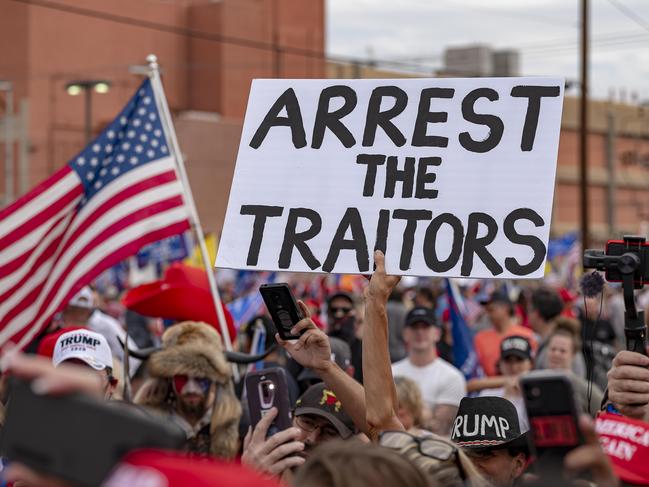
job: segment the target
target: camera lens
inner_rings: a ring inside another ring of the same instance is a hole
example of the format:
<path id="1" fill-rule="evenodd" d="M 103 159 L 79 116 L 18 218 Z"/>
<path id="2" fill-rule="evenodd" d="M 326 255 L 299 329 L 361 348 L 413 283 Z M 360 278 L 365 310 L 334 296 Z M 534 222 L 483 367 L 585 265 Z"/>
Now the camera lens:
<path id="1" fill-rule="evenodd" d="M 269 408 L 273 403 L 275 386 L 272 380 L 265 380 L 259 383 L 260 401 L 263 407 Z"/>
<path id="2" fill-rule="evenodd" d="M 531 392 L 532 397 L 537 398 L 541 396 L 541 392 L 540 388 L 537 387 L 533 387 L 530 392 Z"/>

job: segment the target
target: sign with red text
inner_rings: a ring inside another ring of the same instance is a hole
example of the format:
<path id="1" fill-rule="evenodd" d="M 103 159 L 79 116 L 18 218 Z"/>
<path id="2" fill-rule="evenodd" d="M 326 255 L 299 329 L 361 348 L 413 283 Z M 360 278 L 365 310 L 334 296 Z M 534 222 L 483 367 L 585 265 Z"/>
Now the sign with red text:
<path id="1" fill-rule="evenodd" d="M 385 251 L 387 270 L 390 274 L 485 278 L 534 278 L 543 277 L 550 227 L 564 87 L 562 78 L 534 78 L 412 79 L 386 80 L 255 80 L 252 84 L 223 231 L 216 261 L 217 267 L 242 269 L 340 273 L 371 273 L 374 248 Z"/>

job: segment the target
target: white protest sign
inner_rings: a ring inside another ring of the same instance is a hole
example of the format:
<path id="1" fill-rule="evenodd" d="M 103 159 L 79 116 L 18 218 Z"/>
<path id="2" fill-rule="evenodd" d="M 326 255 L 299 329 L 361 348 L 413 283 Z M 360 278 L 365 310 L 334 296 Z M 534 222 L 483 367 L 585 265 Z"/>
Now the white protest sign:
<path id="1" fill-rule="evenodd" d="M 308 272 L 371 273 L 374 248 L 385 251 L 387 270 L 390 274 L 487 278 L 537 278 L 543 275 L 549 235 L 560 128 L 564 80 L 555 78 L 477 78 L 465 79 L 336 80 L 255 80 L 252 85 L 225 221 L 216 262 L 217 267 Z"/>

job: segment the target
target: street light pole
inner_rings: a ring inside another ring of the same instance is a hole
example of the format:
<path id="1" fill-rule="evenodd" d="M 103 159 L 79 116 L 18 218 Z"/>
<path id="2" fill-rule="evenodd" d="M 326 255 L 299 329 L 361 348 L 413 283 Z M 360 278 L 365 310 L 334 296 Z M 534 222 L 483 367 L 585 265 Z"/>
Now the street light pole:
<path id="1" fill-rule="evenodd" d="M 85 121 L 84 128 L 86 145 L 90 143 L 92 136 L 92 106 L 91 108 L 92 100 L 92 89 L 84 89 L 85 107 Z"/>
<path id="2" fill-rule="evenodd" d="M 13 112 L 14 97 L 13 84 L 8 81 L 0 81 L 0 90 L 5 92 L 5 109 L 4 126 L 5 130 L 4 134 L 5 144 L 5 190 L 4 199 L 6 205 L 14 200 L 14 185 L 15 181 L 14 170 L 14 156 L 13 125 L 14 121 Z"/>
<path id="3" fill-rule="evenodd" d="M 84 111 L 85 117 L 84 115 L 85 122 L 84 127 L 85 139 L 86 145 L 92 140 L 92 90 L 100 94 L 104 94 L 108 92 L 110 88 L 110 82 L 105 80 L 81 80 L 79 81 L 74 81 L 66 84 L 66 90 L 69 95 L 76 96 L 83 92 L 85 104 Z"/>
<path id="4" fill-rule="evenodd" d="M 582 248 L 585 249 L 589 248 L 589 240 L 590 236 L 589 227 L 588 196 L 588 52 L 589 42 L 588 29 L 589 11 L 588 0 L 581 0 L 581 85 L 580 118 L 580 214 L 581 226 Z"/>

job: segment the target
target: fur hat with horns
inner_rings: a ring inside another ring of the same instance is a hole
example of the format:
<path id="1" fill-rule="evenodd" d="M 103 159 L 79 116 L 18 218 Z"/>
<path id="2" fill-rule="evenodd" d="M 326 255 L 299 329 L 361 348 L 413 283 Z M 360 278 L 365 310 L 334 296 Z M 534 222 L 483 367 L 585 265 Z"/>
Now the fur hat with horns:
<path id="1" fill-rule="evenodd" d="M 184 375 L 209 378 L 218 385 L 210 426 L 210 451 L 212 455 L 225 459 L 231 459 L 236 455 L 238 443 L 238 427 L 241 414 L 241 405 L 235 394 L 231 378 L 231 369 L 224 355 L 220 336 L 212 326 L 197 322 L 182 322 L 169 327 L 162 336 L 162 349 L 150 355 L 148 366 L 150 377 L 137 394 L 135 403 L 164 411 L 169 411 L 169 398 L 173 396 L 170 379 L 177 375 Z"/>

